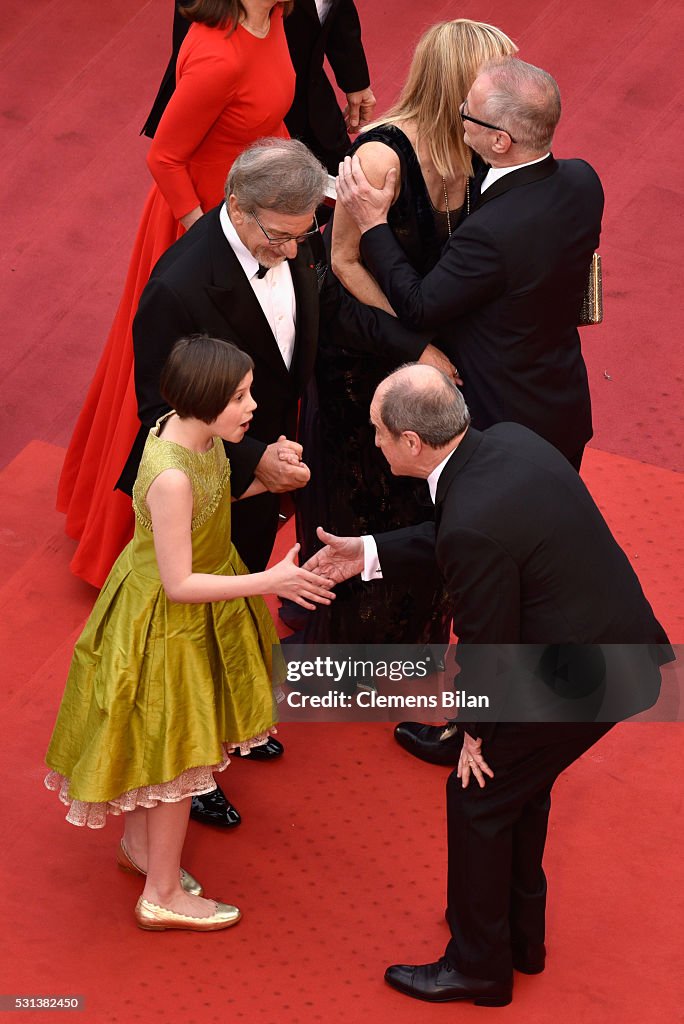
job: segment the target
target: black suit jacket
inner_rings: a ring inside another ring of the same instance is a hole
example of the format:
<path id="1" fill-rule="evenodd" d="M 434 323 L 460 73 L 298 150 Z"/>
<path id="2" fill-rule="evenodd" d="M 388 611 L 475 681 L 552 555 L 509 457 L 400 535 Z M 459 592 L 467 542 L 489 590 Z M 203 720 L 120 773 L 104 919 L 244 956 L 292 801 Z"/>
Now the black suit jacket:
<path id="1" fill-rule="evenodd" d="M 225 444 L 231 464 L 233 494 L 239 496 L 248 486 L 267 445 L 283 434 L 291 438 L 296 435 L 297 402 L 312 371 L 316 351 L 319 317 L 318 276 L 310 247 L 302 244 L 294 260 L 289 261 L 297 304 L 295 349 L 290 370 L 286 367 L 272 332 L 248 280 L 225 237 L 219 219 L 220 205 L 203 217 L 160 258 L 141 297 L 133 325 L 135 385 L 141 427 L 117 486 L 130 494 L 149 429 L 168 408 L 159 391 L 161 371 L 174 342 L 187 335 L 204 333 L 233 342 L 249 353 L 255 363 L 252 393 L 257 404 L 248 436 L 239 444 Z M 233 509 L 233 539 L 244 561 L 253 572 L 263 568 L 268 560 L 277 529 L 278 495 L 264 494 Z"/>
<path id="2" fill-rule="evenodd" d="M 384 578 L 415 578 L 436 560 L 451 597 L 464 685 L 473 674 L 473 692 L 496 649 L 461 645 L 530 645 L 540 654 L 550 645 L 667 645 L 667 638 L 643 593 L 637 577 L 579 476 L 555 449 L 525 427 L 505 422 L 481 432 L 471 427 L 440 475 L 436 498 L 436 522 L 375 536 Z M 613 681 L 621 690 L 612 705 L 604 693 L 601 712 L 614 707 L 618 719 L 648 708 L 657 697 L 660 674 L 647 671 Z"/>
<path id="3" fill-rule="evenodd" d="M 324 71 L 324 58 L 328 59 L 338 86 L 345 93 L 361 91 L 370 85 L 369 73 L 362 43 L 359 17 L 353 0 L 333 0 L 325 22 L 321 25 L 314 0 L 296 0 L 294 9 L 285 22 L 285 31 L 296 76 L 295 98 L 286 119 L 286 124 L 291 135 L 304 141 L 334 175 L 350 144 L 343 117 L 333 88 Z"/>
<path id="4" fill-rule="evenodd" d="M 576 324 L 591 257 L 598 245 L 604 196 L 597 174 L 581 160 L 556 161 L 551 155 L 546 161 L 509 173 L 488 188 L 445 246 L 439 263 L 422 279 L 411 266 L 386 224 L 364 233 L 361 243 L 362 255 L 403 323 L 417 327 L 440 328 L 443 348 L 464 378 L 463 391 L 475 426 L 482 430 L 498 422 L 513 421 L 526 425 L 572 458 L 593 434 L 588 383 Z"/>
<path id="5" fill-rule="evenodd" d="M 339 86 L 345 93 L 366 89 L 369 84 L 369 74 L 361 39 L 360 21 L 353 0 L 334 0 L 324 24 L 320 24 L 314 0 L 296 0 L 295 6 L 285 21 L 285 30 L 296 79 L 295 99 L 285 120 L 290 134 L 306 143 L 332 173 L 337 173 L 337 165 L 350 145 L 343 118 L 333 89 L 323 69 L 324 58 L 328 58 Z M 173 37 L 172 54 L 151 111 L 141 133 L 153 138 L 161 117 L 175 88 L 175 75 L 178 52 L 190 23 L 178 13 L 174 5 Z"/>
<path id="6" fill-rule="evenodd" d="M 219 219 L 220 205 L 204 216 L 160 258 L 141 297 L 133 326 L 136 392 L 141 429 L 118 486 L 130 492 L 149 429 L 168 408 L 159 391 L 160 372 L 175 341 L 190 334 L 205 333 L 230 341 L 249 352 L 255 363 L 253 393 L 257 405 L 248 437 L 239 445 L 227 445 L 229 456 L 240 468 L 233 485 L 237 495 L 245 489 L 266 446 L 283 433 L 293 438 L 296 430 L 296 405 L 312 370 L 316 351 L 319 317 L 318 277 L 310 246 L 300 245 L 296 258 L 289 262 L 297 304 L 296 340 L 290 371 L 285 365 L 272 332 L 246 276 L 225 237 Z"/>
<path id="7" fill-rule="evenodd" d="M 241 443 L 225 445 L 231 462 L 233 495 L 239 496 L 248 486 L 267 445 L 281 435 L 296 437 L 298 403 L 312 374 L 321 318 L 332 325 L 341 342 L 362 335 L 381 348 L 384 344 L 401 359 L 412 357 L 426 342 L 389 315 L 356 302 L 342 290 L 333 276 L 326 273 L 324 244 L 318 234 L 299 246 L 297 257 L 289 262 L 296 299 L 296 338 L 291 366 L 288 370 L 256 296 L 226 238 L 219 220 L 220 206 L 207 213 L 159 259 L 141 297 L 133 325 L 135 383 L 141 427 L 117 486 L 130 494 L 149 429 L 168 408 L 159 391 L 160 373 L 173 344 L 181 337 L 201 332 L 230 341 L 249 353 L 255 364 L 252 392 L 257 405 L 248 435 Z M 266 564 L 277 528 L 278 496 L 268 494 L 250 499 L 233 509 L 234 542 L 252 572 Z"/>

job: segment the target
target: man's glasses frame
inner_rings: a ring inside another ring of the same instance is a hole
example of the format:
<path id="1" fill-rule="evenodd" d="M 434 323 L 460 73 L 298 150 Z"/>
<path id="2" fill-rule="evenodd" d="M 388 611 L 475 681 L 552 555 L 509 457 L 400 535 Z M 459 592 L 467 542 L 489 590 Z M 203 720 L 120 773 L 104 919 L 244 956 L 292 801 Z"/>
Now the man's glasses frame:
<path id="1" fill-rule="evenodd" d="M 491 130 L 503 132 L 509 136 L 511 143 L 516 144 L 516 140 L 507 129 L 489 123 L 472 116 L 465 112 L 467 100 L 464 100 L 459 109 L 459 111 L 462 121 L 468 121 Z"/>
<path id="2" fill-rule="evenodd" d="M 301 234 L 294 236 L 285 236 L 276 238 L 269 235 L 261 223 L 255 211 L 253 209 L 250 214 L 256 222 L 267 240 L 269 245 L 274 246 L 285 244 L 289 242 L 294 241 L 298 244 L 302 242 L 308 237 L 312 236 L 319 232 L 320 228 L 315 213 L 313 216 L 314 228 Z"/>

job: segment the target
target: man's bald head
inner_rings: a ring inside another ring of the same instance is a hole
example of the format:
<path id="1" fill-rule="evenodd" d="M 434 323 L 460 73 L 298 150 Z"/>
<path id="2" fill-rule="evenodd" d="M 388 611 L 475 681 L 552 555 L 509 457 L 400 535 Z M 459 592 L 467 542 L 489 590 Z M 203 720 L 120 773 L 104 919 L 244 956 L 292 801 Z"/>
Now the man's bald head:
<path id="1" fill-rule="evenodd" d="M 462 394 L 449 378 L 434 367 L 421 364 L 408 364 L 395 371 L 381 382 L 374 395 L 373 403 L 383 424 L 395 439 L 407 431 L 415 433 L 424 445 L 434 448 L 442 448 L 464 432 L 470 421 L 470 416 Z"/>

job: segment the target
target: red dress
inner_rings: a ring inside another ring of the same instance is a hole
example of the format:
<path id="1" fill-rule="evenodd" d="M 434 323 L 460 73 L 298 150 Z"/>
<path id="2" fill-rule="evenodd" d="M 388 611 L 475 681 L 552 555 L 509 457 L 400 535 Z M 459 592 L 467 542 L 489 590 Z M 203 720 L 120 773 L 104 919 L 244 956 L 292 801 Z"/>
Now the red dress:
<path id="1" fill-rule="evenodd" d="M 259 39 L 241 27 L 228 36 L 225 30 L 194 23 L 182 45 L 177 62 L 177 85 L 149 150 L 147 162 L 155 181 L 145 204 L 126 279 L 123 295 L 101 358 L 70 442 L 58 488 L 57 509 L 66 513 L 66 533 L 80 542 L 70 565 L 73 572 L 95 586 L 101 587 L 118 555 L 133 535 L 134 519 L 130 496 L 114 489 L 139 428 L 133 371 L 132 324 L 141 294 L 158 259 L 184 231 L 178 219 L 199 206 L 205 212 L 222 201 L 227 173 L 239 152 L 263 136 L 288 137 L 283 120 L 293 101 L 295 78 L 284 33 L 280 4 L 274 8 L 268 37 Z"/>

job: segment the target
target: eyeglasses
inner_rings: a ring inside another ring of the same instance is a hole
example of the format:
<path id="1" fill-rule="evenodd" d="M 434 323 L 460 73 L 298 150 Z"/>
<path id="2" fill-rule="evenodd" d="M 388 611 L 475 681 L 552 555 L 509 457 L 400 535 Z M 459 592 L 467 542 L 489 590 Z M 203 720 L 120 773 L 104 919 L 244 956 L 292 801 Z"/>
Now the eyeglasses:
<path id="1" fill-rule="evenodd" d="M 467 101 L 464 101 L 461 105 L 459 109 L 460 116 L 463 121 L 469 121 L 483 127 L 496 131 L 500 131 L 509 135 L 511 143 L 515 144 L 516 141 L 507 129 L 494 125 L 476 118 L 465 112 L 466 105 Z"/>
<path id="2" fill-rule="evenodd" d="M 315 213 L 313 217 L 314 228 L 308 231 L 295 236 L 287 235 L 276 237 L 270 236 L 261 223 L 255 211 L 253 209 L 250 213 L 260 228 L 267 240 L 269 245 L 275 246 L 284 244 L 293 241 L 298 244 L 304 241 L 308 237 L 315 235 L 319 230 L 319 225 Z"/>

